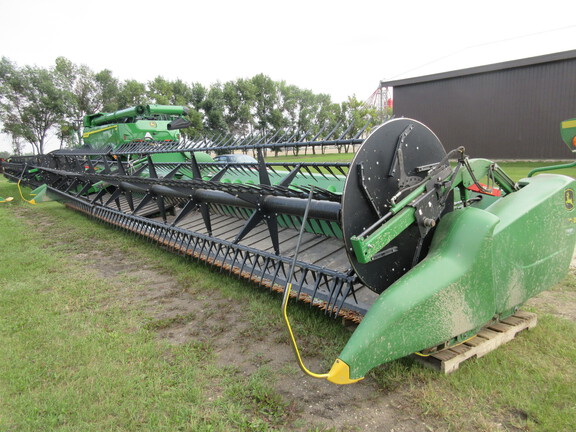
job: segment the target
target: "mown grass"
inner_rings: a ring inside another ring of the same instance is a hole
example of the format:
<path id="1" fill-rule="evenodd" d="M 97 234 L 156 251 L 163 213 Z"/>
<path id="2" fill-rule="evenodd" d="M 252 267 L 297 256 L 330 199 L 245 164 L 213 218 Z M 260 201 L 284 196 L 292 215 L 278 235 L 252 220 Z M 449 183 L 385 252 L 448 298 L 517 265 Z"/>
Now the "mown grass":
<path id="1" fill-rule="evenodd" d="M 310 162 L 351 162 L 354 156 L 354 153 L 326 153 L 322 154 L 319 149 L 316 154 L 312 154 L 309 152 L 305 154 L 301 151 L 298 155 L 288 154 L 280 154 L 274 157 L 271 153 L 267 159 L 271 162 L 287 162 L 291 161 Z"/>
<path id="2" fill-rule="evenodd" d="M 210 340 L 193 340 L 177 346 L 157 337 L 157 331 L 191 318 L 185 314 L 174 318 L 154 320 L 140 308 L 126 303 L 120 294 L 123 280 L 110 282 L 73 255 L 84 254 L 88 246 L 132 256 L 156 271 L 172 275 L 184 286 L 193 287 L 195 297 L 208 299 L 215 292 L 244 305 L 245 317 L 251 324 L 243 336 L 257 339 L 264 332 L 277 335 L 278 342 L 286 341 L 279 309 L 279 297 L 175 257 L 145 242 L 94 222 L 53 202 L 32 207 L 17 199 L 0 207 L 0 430 L 37 431 L 166 430 L 215 431 L 238 430 L 252 431 L 293 430 L 293 424 L 306 425 L 295 404 L 277 391 L 274 383 L 294 370 L 272 371 L 264 364 L 248 376 L 233 365 L 219 366 Z M 410 411 L 451 430 L 484 430 L 571 431 L 576 423 L 576 346 L 571 342 L 576 335 L 576 323 L 540 313 L 538 326 L 482 359 L 465 363 L 455 375 L 441 376 L 404 359 L 377 368 L 368 375 L 379 392 L 402 394 L 410 403 Z M 290 309 L 295 331 L 301 341 L 304 357 L 318 357 L 326 370 L 349 338 L 349 330 L 297 304 Z M 576 277 L 572 274 L 556 289 L 566 293 L 576 291 Z M 1 179 L 0 196 L 19 196 L 14 186 Z M 30 229 L 36 224 L 52 224 L 51 229 Z M 533 168 L 516 166 L 523 172 Z"/>
<path id="3" fill-rule="evenodd" d="M 517 181 L 527 176 L 532 169 L 543 167 L 551 167 L 555 165 L 565 165 L 567 162 L 550 162 L 534 161 L 532 162 L 524 161 L 518 162 L 498 162 L 498 164 L 513 180 Z M 576 177 L 576 168 L 565 168 L 557 170 L 544 172 L 543 173 L 559 174 Z M 538 175 L 541 173 L 537 173 L 534 175 Z"/>
<path id="4" fill-rule="evenodd" d="M 568 162 L 540 161 L 499 161 L 498 164 L 515 182 L 527 176 L 529 172 L 536 168 L 553 166 L 567 163 Z M 306 162 L 351 162 L 355 153 L 328 153 L 326 154 L 318 154 L 314 155 L 310 154 L 305 155 L 300 153 L 298 156 L 288 155 L 283 155 L 276 157 L 269 157 L 268 161 L 281 162 L 295 161 Z M 565 168 L 560 170 L 550 171 L 550 173 L 567 175 L 572 177 L 576 177 L 576 168 Z"/>
<path id="5" fill-rule="evenodd" d="M 457 373 L 442 377 L 408 366 L 405 371 L 410 383 L 409 397 L 428 414 L 446 420 L 450 430 L 493 430 L 499 426 L 504 430 L 553 431 L 572 431 L 576 421 L 576 366 L 575 362 L 576 346 L 570 342 L 576 334 L 576 324 L 567 320 L 540 314 L 537 328 L 523 333 L 512 342 L 501 347 L 481 359 L 469 361 L 461 366 Z M 376 370 L 376 378 L 380 373 L 388 380 L 387 373 Z"/>
<path id="6" fill-rule="evenodd" d="M 185 367 L 193 359 L 200 363 L 211 354 L 193 343 L 175 350 L 155 340 L 154 334 L 140 326 L 141 317 L 137 311 L 128 314 L 114 302 L 105 307 L 113 293 L 108 284 L 89 270 L 71 262 L 66 254 L 76 252 L 61 243 L 50 245 L 46 238 L 15 217 L 14 209 L 3 207 L 0 214 L 2 263 L 0 301 L 0 430 L 170 430 L 193 423 L 202 404 L 201 396 L 205 380 L 201 369 Z M 102 234 L 87 221 L 49 204 L 24 215 L 33 218 L 36 212 L 51 213 L 59 225 L 71 228 L 73 234 Z"/>
<path id="7" fill-rule="evenodd" d="M 289 430 L 296 408 L 274 389 L 275 374 L 262 365 L 252 376 L 247 376 L 233 366 L 217 366 L 210 341 L 193 340 L 182 345 L 171 344 L 158 338 L 156 331 L 189 320 L 187 315 L 154 321 L 149 314 L 130 305 L 121 296 L 121 287 L 131 279 L 107 280 L 87 263 L 70 257 L 99 249 L 132 256 L 156 271 L 172 275 L 184 286 L 191 286 L 197 299 L 208 298 L 215 290 L 235 302 L 242 302 L 251 325 L 244 337 L 258 337 L 262 332 L 283 331 L 278 298 L 241 281 L 227 278 L 202 266 L 191 266 L 182 258 L 168 254 L 145 242 L 95 222 L 56 203 L 46 203 L 33 207 L 17 199 L 0 207 L 0 243 L 1 259 L 0 282 L 0 349 L 0 430 L 39 431 L 165 430 L 212 431 L 240 430 L 244 431 Z M 320 328 L 323 332 L 308 340 L 314 342 L 324 337 L 332 342 L 305 352 L 320 356 L 325 349 L 333 359 L 333 342 L 345 343 L 347 332 L 337 323 L 316 317 L 306 308 L 295 305 L 291 310 L 296 330 Z M 0 179 L 0 196 L 19 196 L 15 187 Z M 34 229 L 34 224 L 51 225 L 48 229 Z"/>

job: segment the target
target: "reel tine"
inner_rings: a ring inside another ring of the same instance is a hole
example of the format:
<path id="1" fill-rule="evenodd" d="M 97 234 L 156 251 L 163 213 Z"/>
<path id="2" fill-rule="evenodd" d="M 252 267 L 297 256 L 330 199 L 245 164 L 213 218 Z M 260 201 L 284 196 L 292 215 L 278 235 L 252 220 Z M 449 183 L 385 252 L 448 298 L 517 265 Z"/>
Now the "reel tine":
<path id="1" fill-rule="evenodd" d="M 158 178 L 158 177 L 154 164 L 150 155 L 149 153 L 147 156 L 148 169 L 149 173 L 149 174 L 151 178 Z"/>
<path id="2" fill-rule="evenodd" d="M 193 200 L 189 200 L 182 209 L 178 215 L 174 220 L 172 224 L 172 226 L 176 226 L 179 222 L 193 210 L 197 205 Z"/>

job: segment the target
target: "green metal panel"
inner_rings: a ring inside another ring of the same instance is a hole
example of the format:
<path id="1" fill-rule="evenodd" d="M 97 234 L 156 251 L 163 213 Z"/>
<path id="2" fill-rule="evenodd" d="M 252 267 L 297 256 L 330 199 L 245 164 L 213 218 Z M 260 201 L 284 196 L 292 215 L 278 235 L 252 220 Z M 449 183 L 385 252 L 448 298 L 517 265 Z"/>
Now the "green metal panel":
<path id="1" fill-rule="evenodd" d="M 492 287 L 492 234 L 499 221 L 498 217 L 482 210 L 467 208 L 447 215 L 440 221 L 428 257 L 382 293 L 353 334 L 339 358 L 350 366 L 350 379 L 361 378 L 372 368 L 380 364 L 402 357 L 426 347 L 435 346 L 451 339 L 455 336 L 474 330 L 492 318 L 494 314 L 494 295 Z"/>
<path id="2" fill-rule="evenodd" d="M 494 232 L 494 265 L 496 269 L 494 283 L 497 294 L 497 311 L 503 311 L 523 303 L 530 298 L 558 282 L 565 276 L 572 258 L 576 236 L 576 210 L 574 210 L 573 200 L 576 182 L 570 177 L 560 175 L 542 174 L 522 182 L 526 185 L 519 191 L 506 197 L 486 209 L 502 220 Z"/>
<path id="3" fill-rule="evenodd" d="M 149 115 L 162 114 L 172 116 L 182 116 L 188 113 L 188 108 L 184 106 L 168 105 L 151 104 L 144 107 L 146 107 L 145 115 Z"/>
<path id="4" fill-rule="evenodd" d="M 411 207 L 405 207 L 394 217 L 379 228 L 371 235 L 364 239 L 360 237 L 354 236 L 351 239 L 352 246 L 358 262 L 365 264 L 371 261 L 374 255 L 378 253 L 408 227 L 415 222 L 415 209 Z"/>
<path id="5" fill-rule="evenodd" d="M 336 176 L 331 175 L 325 177 L 320 174 L 314 173 L 308 173 L 305 171 L 301 171 L 296 176 L 289 186 L 306 186 L 313 185 L 317 188 L 328 190 L 336 194 L 341 194 L 345 183 L 345 176 L 338 175 Z M 231 182 L 236 181 L 243 184 L 254 184 L 256 185 L 260 183 L 258 171 L 256 167 L 251 167 L 247 166 L 241 171 L 236 170 L 233 174 L 227 174 L 225 178 Z M 280 183 L 289 173 L 288 171 L 275 168 L 275 170 L 268 169 L 268 174 L 270 178 L 271 184 L 276 185 Z"/>

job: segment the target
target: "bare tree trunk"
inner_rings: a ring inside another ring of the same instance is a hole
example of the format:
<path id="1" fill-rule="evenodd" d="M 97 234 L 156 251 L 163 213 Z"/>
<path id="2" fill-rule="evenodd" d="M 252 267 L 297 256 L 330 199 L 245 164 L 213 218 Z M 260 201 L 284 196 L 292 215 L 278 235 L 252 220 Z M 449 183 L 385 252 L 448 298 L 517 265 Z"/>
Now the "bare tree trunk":
<path id="1" fill-rule="evenodd" d="M 22 155 L 22 143 L 20 138 L 18 137 L 14 137 L 13 135 L 12 140 L 12 150 L 14 154 L 15 155 L 19 156 Z"/>
<path id="2" fill-rule="evenodd" d="M 30 142 L 30 143 L 32 147 L 32 152 L 34 155 L 39 154 L 39 150 L 38 145 L 36 142 Z"/>

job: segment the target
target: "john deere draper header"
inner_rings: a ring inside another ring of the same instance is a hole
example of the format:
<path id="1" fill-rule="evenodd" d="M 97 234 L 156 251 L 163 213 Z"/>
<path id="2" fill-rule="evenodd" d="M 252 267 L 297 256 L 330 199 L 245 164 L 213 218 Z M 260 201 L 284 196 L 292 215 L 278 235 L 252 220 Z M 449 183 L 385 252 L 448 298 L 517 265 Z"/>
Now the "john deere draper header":
<path id="1" fill-rule="evenodd" d="M 417 121 L 406 118 L 390 120 L 366 137 L 331 131 L 278 133 L 273 136 L 223 137 L 185 142 L 170 134 L 182 127 L 184 108 L 150 105 L 85 118 L 85 148 L 59 151 L 37 157 L 13 157 L 4 166 L 6 178 L 42 188 L 74 209 L 154 241 L 175 252 L 209 264 L 227 275 L 244 278 L 322 309 L 326 314 L 360 323 L 328 374 L 317 375 L 340 384 L 358 381 L 374 366 L 417 352 L 454 345 L 474 335 L 486 323 L 509 316 L 528 299 L 559 281 L 566 273 L 576 244 L 575 180 L 564 175 L 540 174 L 515 183 L 492 161 L 468 158 L 463 147 L 447 153 L 434 133 Z M 354 144 L 358 147 L 353 163 L 265 162 L 266 150 Z M 205 153 L 218 152 L 255 151 L 257 163 L 212 163 Z M 563 129 L 570 146 L 575 135 Z"/>

